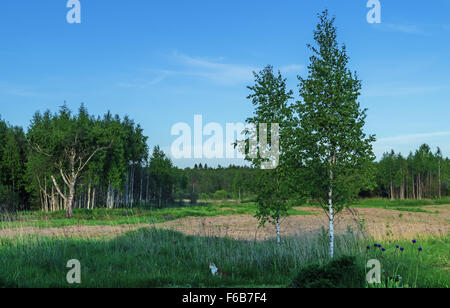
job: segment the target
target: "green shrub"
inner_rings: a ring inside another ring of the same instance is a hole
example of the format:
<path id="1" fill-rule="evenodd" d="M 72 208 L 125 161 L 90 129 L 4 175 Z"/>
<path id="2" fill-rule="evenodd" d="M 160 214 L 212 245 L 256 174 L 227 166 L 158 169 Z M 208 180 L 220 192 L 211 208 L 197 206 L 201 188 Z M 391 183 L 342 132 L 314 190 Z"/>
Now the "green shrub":
<path id="1" fill-rule="evenodd" d="M 199 199 L 204 201 L 209 200 L 211 199 L 210 195 L 206 193 L 201 193 Z"/>
<path id="2" fill-rule="evenodd" d="M 224 190 L 219 190 L 215 192 L 213 198 L 216 200 L 220 200 L 222 201 L 228 199 L 228 193 Z"/>
<path id="3" fill-rule="evenodd" d="M 290 287 L 295 288 L 363 288 L 365 285 L 365 270 L 356 264 L 356 258 L 352 256 L 342 256 L 344 257 L 337 258 L 324 265 L 316 264 L 312 264 L 301 268 L 299 273 L 295 279 L 292 282 Z"/>

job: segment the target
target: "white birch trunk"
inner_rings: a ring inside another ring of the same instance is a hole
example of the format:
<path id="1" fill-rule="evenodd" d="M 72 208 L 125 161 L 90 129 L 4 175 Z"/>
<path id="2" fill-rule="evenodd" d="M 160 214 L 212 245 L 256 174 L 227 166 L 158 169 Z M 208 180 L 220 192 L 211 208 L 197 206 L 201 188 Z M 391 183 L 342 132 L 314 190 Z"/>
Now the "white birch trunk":
<path id="1" fill-rule="evenodd" d="M 277 239 L 277 243 L 279 246 L 281 242 L 280 227 L 280 221 L 278 217 L 276 220 L 276 225 Z"/>
<path id="2" fill-rule="evenodd" d="M 91 181 L 89 181 L 89 183 L 87 195 L 87 206 L 86 204 L 87 209 L 90 209 L 91 203 Z"/>
<path id="3" fill-rule="evenodd" d="M 329 218 L 330 226 L 329 224 L 330 238 L 330 257 L 334 259 L 334 221 L 333 200 L 333 188 L 332 184 L 333 180 L 333 173 L 332 166 L 334 159 L 335 158 L 332 158 L 332 162 L 330 165 L 330 178 L 329 199 Z"/>

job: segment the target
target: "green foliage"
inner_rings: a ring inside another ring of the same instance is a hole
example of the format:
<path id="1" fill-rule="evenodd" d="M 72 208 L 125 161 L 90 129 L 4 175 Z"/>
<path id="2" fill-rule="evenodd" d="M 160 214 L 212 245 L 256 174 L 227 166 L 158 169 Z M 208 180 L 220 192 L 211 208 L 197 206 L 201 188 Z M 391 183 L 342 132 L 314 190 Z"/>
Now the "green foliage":
<path id="1" fill-rule="evenodd" d="M 308 189 L 313 197 L 327 207 L 329 188 L 333 188 L 333 208 L 335 212 L 340 212 L 345 204 L 357 198 L 361 189 L 371 189 L 373 185 L 373 165 L 374 155 L 372 151 L 372 144 L 375 140 L 374 136 L 367 136 L 364 132 L 366 110 L 361 109 L 358 99 L 361 88 L 361 83 L 356 74 L 351 72 L 347 67 L 349 60 L 345 46 L 339 46 L 336 38 L 337 33 L 333 18 L 328 17 L 328 12 L 324 11 L 319 17 L 320 21 L 314 33 L 315 45 L 308 45 L 313 54 L 310 58 L 307 78 L 299 77 L 299 92 L 302 100 L 296 103 L 295 109 L 298 114 L 299 120 L 298 140 L 302 140 L 297 156 L 303 161 L 308 172 Z"/>
<path id="2" fill-rule="evenodd" d="M 255 138 L 260 135 L 260 124 L 271 124 L 267 129 L 267 142 L 271 153 L 274 149 L 272 143 L 274 138 L 278 138 L 279 151 L 267 157 L 262 157 L 261 151 L 267 149 L 260 149 L 256 158 L 246 154 L 246 159 L 251 162 L 254 167 L 262 170 L 255 171 L 255 176 L 252 188 L 258 205 L 256 216 L 262 226 L 268 221 L 275 223 L 279 222 L 280 218 L 286 215 L 292 204 L 288 200 L 302 194 L 302 190 L 294 189 L 299 187 L 300 183 L 295 177 L 300 173 L 292 164 L 293 162 L 287 154 L 288 148 L 293 147 L 292 140 L 293 112 L 291 103 L 293 92 L 287 89 L 286 80 L 280 73 L 274 74 L 272 66 L 268 66 L 258 73 L 254 73 L 254 85 L 247 88 L 252 92 L 247 98 L 251 100 L 255 108 L 254 115 L 245 121 L 256 126 L 256 131 L 247 131 L 247 138 Z M 271 127 L 278 123 L 280 136 L 272 136 Z M 268 162 L 277 168 L 273 169 L 264 168 Z M 244 149 L 249 150 L 249 139 Z"/>
<path id="3" fill-rule="evenodd" d="M 219 190 L 215 192 L 213 196 L 213 199 L 221 201 L 227 200 L 228 198 L 228 193 L 224 190 Z"/>
<path id="4" fill-rule="evenodd" d="M 200 200 L 206 201 L 211 199 L 211 196 L 209 194 L 205 193 L 201 193 L 199 197 Z"/>
<path id="5" fill-rule="evenodd" d="M 150 166 L 149 170 L 152 181 L 151 186 L 151 190 L 153 193 L 157 202 L 158 207 L 162 207 L 163 205 L 167 205 L 173 203 L 174 199 L 173 192 L 173 188 L 176 182 L 176 172 L 174 167 L 171 161 L 159 147 L 160 146 L 156 146 L 150 159 Z"/>
<path id="6" fill-rule="evenodd" d="M 11 126 L 0 118 L 0 211 L 5 210 L 18 210 L 28 208 L 28 204 L 31 196 L 28 193 L 26 189 L 27 185 L 25 174 L 25 167 L 28 151 L 25 135 L 21 128 Z"/>
<path id="7" fill-rule="evenodd" d="M 291 287 L 296 288 L 363 288 L 365 285 L 365 271 L 363 267 L 357 264 L 356 258 L 352 256 L 342 256 L 322 265 L 318 264 L 312 264 L 301 268 L 296 278 L 291 282 Z"/>
<path id="8" fill-rule="evenodd" d="M 206 165 L 202 169 L 196 168 L 187 168 L 182 170 L 182 174 L 187 177 L 188 181 L 187 186 L 191 191 L 193 190 L 200 194 L 205 193 L 212 196 L 217 190 L 224 190 L 228 192 L 232 192 L 233 197 L 237 199 L 240 191 L 242 200 L 252 197 L 252 187 L 254 186 L 256 169 L 245 166 L 237 166 L 231 165 L 227 167 L 207 168 Z"/>
<path id="9" fill-rule="evenodd" d="M 102 205 L 111 208 L 117 206 L 117 202 L 129 203 L 129 188 L 134 189 L 134 172 L 137 165 L 141 166 L 147 159 L 147 138 L 143 134 L 142 128 L 126 117 L 122 121 L 119 116 L 112 116 L 109 112 L 102 118 L 89 115 L 87 110 L 82 104 L 77 114 L 73 114 L 66 106 L 61 107 L 58 113 L 51 115 L 50 111 L 35 114 L 27 134 L 28 142 L 31 146 L 26 165 L 28 186 L 28 190 L 38 199 L 43 210 L 52 211 L 60 209 L 59 199 L 64 199 L 68 217 L 71 211 L 72 203 L 76 203 L 79 208 L 88 198 L 90 202 L 85 206 L 91 208 L 95 206 L 95 202 L 104 201 Z"/>
<path id="10" fill-rule="evenodd" d="M 377 182 L 380 192 L 383 196 L 387 196 L 391 199 L 403 199 L 407 198 L 412 199 L 435 198 L 439 198 L 448 194 L 447 182 L 450 177 L 448 173 L 448 159 L 443 159 L 442 154 L 439 147 L 434 154 L 428 144 L 423 144 L 417 151 L 411 152 L 406 159 L 401 154 L 397 154 L 393 151 L 384 154 L 380 162 L 376 164 L 377 172 Z"/>

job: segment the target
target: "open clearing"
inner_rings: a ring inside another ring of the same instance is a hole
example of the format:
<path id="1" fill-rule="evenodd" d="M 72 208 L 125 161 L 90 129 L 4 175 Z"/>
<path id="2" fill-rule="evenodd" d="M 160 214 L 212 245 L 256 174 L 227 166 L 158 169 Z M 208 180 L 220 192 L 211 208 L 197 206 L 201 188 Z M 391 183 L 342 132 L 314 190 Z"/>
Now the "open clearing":
<path id="1" fill-rule="evenodd" d="M 341 234 L 350 230 L 357 233 L 360 229 L 362 219 L 368 234 L 374 238 L 382 239 L 390 236 L 407 239 L 418 236 L 437 235 L 447 235 L 449 231 L 450 213 L 450 205 L 438 205 L 421 207 L 429 212 L 439 211 L 439 214 L 431 213 L 419 213 L 395 210 L 366 208 L 347 210 L 339 215 L 335 226 L 337 234 Z M 263 228 L 258 228 L 258 223 L 252 215 L 236 215 L 234 216 L 221 216 L 201 218 L 185 218 L 164 223 L 158 225 L 158 227 L 168 228 L 191 235 L 226 237 L 245 240 L 264 240 L 274 237 L 275 229 L 272 225 L 268 224 Z M 291 216 L 284 218 L 281 227 L 284 236 L 303 235 L 315 235 L 322 232 L 322 228 L 328 229 L 328 219 L 323 210 L 316 208 L 305 208 L 300 209 L 320 214 L 315 216 Z"/>
<path id="2" fill-rule="evenodd" d="M 445 235 L 449 234 L 450 212 L 450 205 L 433 205 L 420 207 L 426 212 L 412 212 L 404 210 L 399 210 L 375 208 L 359 208 L 345 211 L 339 215 L 335 227 L 338 235 L 350 231 L 356 233 L 364 229 L 367 235 L 379 239 L 388 237 L 403 238 L 408 239 L 413 237 L 433 235 Z M 189 235 L 224 237 L 245 240 L 265 240 L 275 236 L 274 227 L 269 223 L 263 228 L 258 228 L 258 221 L 250 214 L 245 215 L 234 215 L 206 217 L 189 217 L 172 220 L 167 222 L 152 224 L 156 228 L 176 230 Z M 47 228 L 25 227 L 4 229 L 0 230 L 0 237 L 7 237 L 29 235 L 60 237 L 106 237 L 110 238 L 118 236 L 129 231 L 151 226 L 149 224 L 138 223 L 140 224 L 128 224 L 113 226 L 86 226 L 82 225 L 54 228 Z M 319 214 L 317 215 L 302 215 L 290 216 L 283 219 L 281 229 L 283 236 L 304 235 L 314 235 L 328 229 L 328 220 L 322 209 L 301 207 L 300 210 Z"/>

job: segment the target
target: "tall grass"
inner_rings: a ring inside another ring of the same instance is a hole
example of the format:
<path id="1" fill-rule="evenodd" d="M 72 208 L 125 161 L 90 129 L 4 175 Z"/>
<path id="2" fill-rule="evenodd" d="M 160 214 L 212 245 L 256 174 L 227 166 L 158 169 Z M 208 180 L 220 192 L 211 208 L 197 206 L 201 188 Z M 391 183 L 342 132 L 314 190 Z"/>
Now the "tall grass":
<path id="1" fill-rule="evenodd" d="M 71 259 L 78 259 L 82 266 L 82 287 L 228 287 L 287 286 L 302 264 L 314 262 L 325 262 L 328 258 L 327 241 L 322 238 L 286 238 L 280 247 L 273 240 L 261 242 L 242 241 L 220 238 L 187 236 L 177 232 L 154 229 L 142 229 L 108 241 L 102 240 L 68 238 L 64 239 L 28 237 L 0 240 L 0 286 L 29 287 L 70 287 L 65 280 L 67 271 L 66 262 Z M 359 247 L 352 237 L 337 237 L 337 255 L 358 253 Z M 218 267 L 232 275 L 229 279 L 212 276 L 209 270 L 209 262 L 214 262 Z"/>
<path id="2" fill-rule="evenodd" d="M 382 280 L 385 287 L 407 287 L 411 288 L 424 287 L 431 287 L 446 288 L 450 287 L 449 261 L 450 241 L 450 236 L 443 236 L 439 237 L 427 237 L 417 238 L 415 244 L 411 241 L 403 241 L 391 240 L 379 243 L 383 247 L 375 248 L 371 242 L 366 242 L 371 249 L 366 249 L 365 255 L 365 259 L 377 259 L 381 261 L 383 270 Z M 386 249 L 383 252 L 382 248 Z"/>
<path id="3" fill-rule="evenodd" d="M 280 247 L 272 240 L 260 242 L 231 240 L 224 238 L 189 236 L 169 230 L 141 229 L 110 240 L 98 239 L 23 237 L 0 239 L 0 286 L 7 287 L 287 287 L 298 272 L 299 268 L 307 264 L 318 263 L 323 264 L 329 261 L 328 248 L 328 239 L 325 235 L 313 237 L 296 237 L 284 239 Z M 365 246 L 371 241 L 361 240 L 350 234 L 338 236 L 336 244 L 336 257 L 347 255 L 356 256 L 360 266 L 364 266 L 368 258 L 378 257 L 386 270 L 404 277 L 405 284 L 412 287 L 448 286 L 449 282 L 442 268 L 448 265 L 449 238 L 426 239 L 421 244 L 424 248 L 423 254 L 416 257 L 415 253 L 399 255 L 391 247 L 394 243 L 385 244 L 389 249 L 385 254 L 372 250 L 367 251 Z M 82 272 L 82 285 L 69 285 L 66 281 L 67 268 L 66 264 L 69 259 L 77 259 L 81 262 Z M 220 269 L 231 274 L 230 278 L 212 277 L 208 267 L 210 262 L 214 262 Z"/>

